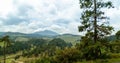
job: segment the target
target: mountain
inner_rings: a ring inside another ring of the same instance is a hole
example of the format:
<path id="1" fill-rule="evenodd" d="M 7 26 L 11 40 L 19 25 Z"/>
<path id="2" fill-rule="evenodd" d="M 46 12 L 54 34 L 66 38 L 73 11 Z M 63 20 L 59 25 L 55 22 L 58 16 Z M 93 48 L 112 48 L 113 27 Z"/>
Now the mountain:
<path id="1" fill-rule="evenodd" d="M 17 32 L 0 32 L 0 37 L 5 36 L 3 35 L 8 35 L 12 37 L 19 37 L 17 36 L 21 37 L 19 36 L 26 37 L 42 37 L 46 36 L 47 37 L 51 37 L 59 35 L 58 33 L 48 30 L 43 30 L 45 31 L 40 31 L 28 34 Z"/>
<path id="2" fill-rule="evenodd" d="M 48 30 L 43 30 L 45 31 L 39 31 L 32 34 L 38 35 L 45 36 L 55 36 L 60 35 L 58 33 Z"/>
<path id="3" fill-rule="evenodd" d="M 8 35 L 13 37 L 14 36 L 25 36 L 26 34 L 18 32 L 0 32 L 0 36 Z"/>
<path id="4" fill-rule="evenodd" d="M 115 35 L 110 35 L 112 36 L 107 37 L 109 41 L 115 41 L 116 39 Z"/>
<path id="5" fill-rule="evenodd" d="M 0 36 L 4 35 L 6 33 L 4 32 L 0 32 Z"/>
<path id="6" fill-rule="evenodd" d="M 77 35 L 66 33 L 68 34 L 61 34 L 64 36 L 72 36 L 77 37 L 81 35 Z"/>
<path id="7" fill-rule="evenodd" d="M 28 34 L 17 32 L 0 32 L 0 37 L 4 36 L 5 35 L 9 35 L 10 36 L 12 40 L 22 42 L 27 41 L 32 38 L 39 38 L 37 39 L 41 38 L 51 40 L 54 38 L 60 38 L 64 40 L 69 43 L 71 43 L 75 45 L 75 44 L 80 42 L 81 35 L 80 37 L 80 35 L 66 34 L 59 34 L 53 31 L 47 30 L 43 30 L 45 31 L 40 31 Z"/>

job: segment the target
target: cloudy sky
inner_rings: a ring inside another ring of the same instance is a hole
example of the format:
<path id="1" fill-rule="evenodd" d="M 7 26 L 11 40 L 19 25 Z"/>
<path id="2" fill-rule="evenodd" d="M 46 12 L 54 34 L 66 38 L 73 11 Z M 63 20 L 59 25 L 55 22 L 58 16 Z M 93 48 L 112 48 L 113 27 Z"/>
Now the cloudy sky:
<path id="1" fill-rule="evenodd" d="M 81 9 L 79 7 L 79 0 L 0 0 L 0 32 L 7 32 L 9 31 L 14 32 L 31 33 L 38 31 L 49 30 L 56 31 L 54 32 L 61 33 L 67 33 L 78 34 L 82 34 L 78 32 L 78 27 L 80 24 L 80 19 Z M 107 10 L 105 10 L 106 14 L 106 15 L 110 17 L 110 23 L 114 28 L 115 26 L 115 30 L 114 32 L 120 29 L 120 20 L 119 22 L 120 16 L 120 0 L 111 0 L 116 8 Z"/>

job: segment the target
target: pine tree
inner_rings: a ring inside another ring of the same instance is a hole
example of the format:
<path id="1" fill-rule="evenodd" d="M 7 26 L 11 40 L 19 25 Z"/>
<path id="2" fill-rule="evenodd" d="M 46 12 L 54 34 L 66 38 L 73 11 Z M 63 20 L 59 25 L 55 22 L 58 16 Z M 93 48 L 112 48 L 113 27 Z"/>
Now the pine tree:
<path id="1" fill-rule="evenodd" d="M 86 53 L 85 54 L 87 58 L 88 56 L 89 60 L 91 55 L 93 58 L 97 58 L 97 57 L 101 56 L 101 51 L 100 47 L 102 43 L 101 44 L 102 39 L 104 39 L 107 35 L 111 34 L 111 33 L 113 29 L 113 27 L 109 26 L 109 22 L 106 20 L 110 19 L 108 17 L 103 14 L 105 14 L 104 11 L 101 11 L 106 8 L 110 9 L 108 8 L 113 8 L 112 2 L 110 1 L 106 2 L 101 0 L 79 0 L 80 2 L 80 7 L 83 11 L 81 14 L 81 19 L 80 17 L 81 21 L 81 26 L 79 26 L 79 32 L 86 32 L 85 36 L 83 36 L 81 41 L 83 42 L 81 48 L 84 48 L 83 52 L 84 50 L 85 52 L 87 51 L 87 53 Z M 88 48 L 85 48 L 86 46 Z"/>

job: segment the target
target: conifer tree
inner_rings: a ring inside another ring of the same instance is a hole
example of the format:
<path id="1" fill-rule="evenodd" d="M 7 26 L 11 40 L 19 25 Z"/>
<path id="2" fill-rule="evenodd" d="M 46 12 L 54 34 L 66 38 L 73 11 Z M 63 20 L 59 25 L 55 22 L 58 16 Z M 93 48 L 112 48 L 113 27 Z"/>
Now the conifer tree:
<path id="1" fill-rule="evenodd" d="M 111 34 L 111 33 L 113 29 L 113 27 L 109 26 L 109 21 L 108 23 L 109 18 L 103 14 L 105 14 L 104 10 L 103 12 L 102 10 L 107 8 L 110 9 L 108 8 L 113 8 L 112 2 L 110 1 L 104 2 L 106 1 L 100 0 L 79 0 L 80 2 L 80 7 L 83 11 L 81 14 L 81 19 L 80 17 L 81 21 L 81 25 L 79 27 L 79 32 L 86 32 L 85 36 L 83 36 L 81 41 L 83 42 L 81 46 L 81 48 L 84 48 L 83 52 L 84 51 L 87 51 L 87 53 L 85 53 L 86 57 L 95 56 L 94 58 L 98 58 L 96 57 L 101 56 L 101 51 L 100 47 L 102 43 L 101 43 L 102 41 L 101 40 L 105 38 L 107 35 Z M 88 48 L 85 48 L 86 46 Z"/>

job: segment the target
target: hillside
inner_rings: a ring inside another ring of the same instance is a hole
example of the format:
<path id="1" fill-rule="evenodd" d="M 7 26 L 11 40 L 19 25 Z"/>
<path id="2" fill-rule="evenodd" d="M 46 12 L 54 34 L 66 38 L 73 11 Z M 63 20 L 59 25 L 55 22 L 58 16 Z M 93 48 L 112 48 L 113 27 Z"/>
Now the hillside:
<path id="1" fill-rule="evenodd" d="M 80 40 L 81 36 L 77 35 L 68 34 L 65 34 L 57 36 L 57 38 L 60 38 L 66 41 L 67 42 L 71 42 L 69 43 L 75 44 L 79 42 L 80 42 Z"/>
<path id="2" fill-rule="evenodd" d="M 43 30 L 45 31 L 40 31 L 32 33 L 27 34 L 18 32 L 0 32 L 0 36 L 8 35 L 14 37 L 22 36 L 27 37 L 41 37 L 46 36 L 50 37 L 59 35 L 59 34 L 53 31 L 47 30 Z"/>
<path id="3" fill-rule="evenodd" d="M 9 35 L 11 39 L 15 40 L 16 41 L 26 41 L 30 39 L 31 38 L 40 38 L 52 40 L 54 38 L 60 38 L 66 41 L 66 42 L 70 42 L 70 43 L 74 44 L 81 41 L 79 41 L 81 37 L 82 36 L 70 34 L 61 34 L 61 35 L 53 31 L 47 30 L 43 30 L 45 31 L 40 31 L 28 34 L 17 32 L 0 32 L 1 33 L 0 36 L 1 37 L 5 35 Z"/>

